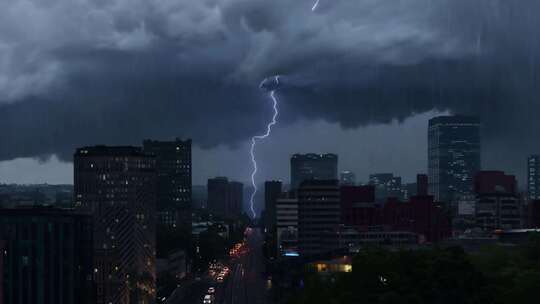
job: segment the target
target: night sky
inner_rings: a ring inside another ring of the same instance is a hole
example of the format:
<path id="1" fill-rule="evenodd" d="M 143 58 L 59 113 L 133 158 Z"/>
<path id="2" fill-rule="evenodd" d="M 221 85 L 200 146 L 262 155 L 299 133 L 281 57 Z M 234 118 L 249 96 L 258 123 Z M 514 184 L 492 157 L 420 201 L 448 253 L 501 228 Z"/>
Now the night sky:
<path id="1" fill-rule="evenodd" d="M 334 152 L 340 155 L 340 168 L 355 171 L 360 182 L 373 172 L 394 172 L 409 180 L 417 173 L 427 170 L 427 120 L 441 112 L 479 115 L 483 123 L 483 168 L 501 169 L 524 176 L 527 154 L 540 153 L 540 34 L 540 1 L 514 0 L 321 0 L 316 11 L 311 10 L 315 0 L 80 0 L 3 0 L 0 16 L 0 182 L 33 182 L 72 183 L 72 171 L 70 163 L 75 146 L 100 144 L 141 144 L 143 138 L 163 139 L 194 138 L 194 184 L 203 184 L 208 176 L 223 175 L 247 182 L 250 169 L 248 143 L 251 136 L 261 133 L 271 116 L 269 96 L 258 84 L 266 77 L 282 74 L 282 84 L 276 94 L 280 102 L 279 122 L 270 138 L 257 148 L 261 166 L 259 180 L 274 178 L 288 179 L 288 158 L 295 152 Z"/>

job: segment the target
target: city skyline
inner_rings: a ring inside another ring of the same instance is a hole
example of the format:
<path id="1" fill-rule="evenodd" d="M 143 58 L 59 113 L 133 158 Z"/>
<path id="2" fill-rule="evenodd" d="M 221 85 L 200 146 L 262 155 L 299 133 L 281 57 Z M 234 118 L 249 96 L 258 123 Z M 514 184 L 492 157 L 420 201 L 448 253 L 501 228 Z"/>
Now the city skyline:
<path id="1" fill-rule="evenodd" d="M 332 152 L 342 156 L 343 164 L 360 176 L 379 171 L 389 171 L 381 160 L 401 157 L 392 154 L 396 146 L 411 150 L 410 154 L 423 153 L 423 146 L 402 142 L 401 128 L 413 129 L 409 140 L 423 141 L 423 130 L 415 126 L 440 113 L 477 115 L 482 119 L 486 167 L 499 167 L 524 179 L 523 158 L 540 150 L 533 131 L 540 129 L 540 124 L 534 115 L 540 93 L 536 84 L 539 61 L 535 60 L 539 41 L 535 39 L 539 21 L 531 14 L 540 4 L 533 1 L 437 1 L 416 0 L 396 4 L 366 1 L 322 1 L 313 12 L 313 1 L 187 1 L 181 4 L 150 3 L 148 7 L 119 3 L 117 7 L 100 5 L 100 1 L 86 1 L 80 4 L 60 0 L 56 7 L 11 3 L 1 12 L 0 61 L 6 63 L 0 71 L 0 143 L 0 181 L 69 181 L 69 167 L 49 160 L 52 155 L 69 162 L 73 148 L 89 145 L 133 145 L 145 138 L 168 140 L 176 137 L 193 139 L 198 148 L 200 176 L 195 176 L 195 184 L 201 184 L 208 176 L 227 175 L 246 182 L 244 168 L 245 143 L 263 129 L 271 114 L 266 94 L 257 87 L 264 78 L 280 75 L 280 122 L 273 135 L 274 153 L 281 154 L 283 159 L 296 152 Z M 355 138 L 348 141 L 349 149 L 380 168 L 363 169 L 368 164 L 356 164 L 330 141 L 324 145 L 316 142 L 322 138 Z M 405 158 L 410 165 L 395 161 L 395 174 L 413 177 L 416 172 L 423 171 L 422 156 Z M 229 163 L 214 154 L 239 154 Z M 279 162 L 269 156 L 268 167 L 275 166 Z M 278 171 L 264 178 L 286 176 Z M 294 142 L 310 151 L 289 147 Z M 31 20 L 29 27 L 20 23 L 21 18 Z M 63 9 L 72 13 L 58 15 Z M 515 23 L 515 15 L 524 16 Z"/>
<path id="2" fill-rule="evenodd" d="M 291 156 L 296 153 L 336 153 L 341 157 L 337 167 L 340 171 L 345 169 L 354 172 L 359 182 L 368 183 L 370 174 L 386 172 L 390 172 L 402 177 L 404 182 L 414 182 L 417 173 L 427 173 L 427 132 L 429 119 L 441 115 L 449 115 L 449 113 L 439 113 L 433 112 L 421 116 L 417 119 L 409 119 L 400 124 L 370 126 L 363 129 L 343 131 L 342 136 L 322 140 L 316 136 L 309 145 L 295 143 L 294 138 L 288 138 L 286 134 L 292 132 L 300 135 L 304 128 L 276 128 L 274 136 L 260 145 L 261 169 L 258 173 L 260 184 L 266 180 L 279 179 L 288 183 L 290 174 L 288 166 L 283 164 L 288 163 Z M 222 147 L 211 150 L 205 150 L 193 144 L 193 185 L 205 185 L 208 178 L 219 176 L 226 176 L 248 184 L 250 171 L 248 167 L 249 145 L 247 141 L 242 146 L 234 148 Z M 60 161 L 53 157 L 51 163 L 26 159 L 10 162 L 0 162 L 0 182 L 5 183 L 36 184 L 42 183 L 59 184 L 72 184 L 72 163 Z M 487 169 L 502 169 L 517 176 L 520 188 L 525 189 L 527 167 L 526 158 L 536 153 L 524 154 L 518 167 L 507 168 L 497 162 L 497 157 L 505 156 L 492 153 L 490 149 L 482 149 L 482 166 Z M 375 140 L 374 136 L 381 132 L 389 132 L 400 135 L 396 139 L 384 137 L 388 142 L 376 145 L 372 144 L 350 149 L 339 143 L 349 143 L 354 140 L 363 139 L 371 143 Z M 292 147 L 290 152 L 272 153 L 274 146 L 281 144 Z M 323 130 L 333 125 L 321 123 L 313 127 L 317 130 Z M 9 178 L 22 172 L 30 172 L 14 180 Z M 221 167 L 224 162 L 237 170 L 231 170 Z M 209 167 L 201 167 L 202 162 L 210 163 Z M 142 146 L 142 140 L 134 145 Z M 365 157 L 358 153 L 365 153 Z M 422 151 L 417 151 L 421 147 Z"/>
<path id="3" fill-rule="evenodd" d="M 0 8 L 0 303 L 162 304 L 475 303 L 538 303 L 540 280 L 540 124 L 540 35 L 540 0 L 158 0 L 6 0 Z"/>

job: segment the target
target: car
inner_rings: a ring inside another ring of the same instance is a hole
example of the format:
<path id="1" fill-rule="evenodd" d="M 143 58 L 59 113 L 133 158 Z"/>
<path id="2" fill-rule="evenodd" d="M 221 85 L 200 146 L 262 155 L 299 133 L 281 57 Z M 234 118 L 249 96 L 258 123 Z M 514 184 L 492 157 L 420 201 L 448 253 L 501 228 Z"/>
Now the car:
<path id="1" fill-rule="evenodd" d="M 204 296 L 203 300 L 203 304 L 211 304 L 212 302 L 212 296 L 207 294 L 207 295 Z"/>
<path id="2" fill-rule="evenodd" d="M 208 290 L 208 294 L 214 294 L 215 292 L 215 288 L 214 287 L 210 287 Z"/>

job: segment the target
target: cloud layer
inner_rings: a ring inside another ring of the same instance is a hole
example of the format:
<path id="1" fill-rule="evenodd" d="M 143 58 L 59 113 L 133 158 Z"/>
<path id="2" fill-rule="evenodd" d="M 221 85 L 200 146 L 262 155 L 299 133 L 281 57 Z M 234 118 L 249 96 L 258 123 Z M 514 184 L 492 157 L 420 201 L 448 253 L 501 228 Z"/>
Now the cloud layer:
<path id="1" fill-rule="evenodd" d="M 282 101 L 282 124 L 301 120 L 324 120 L 350 128 L 402 119 L 432 110 L 474 114 L 482 116 L 487 149 L 509 153 L 511 157 L 489 155 L 487 159 L 520 162 L 522 155 L 540 148 L 533 135 L 540 130 L 538 114 L 539 80 L 540 20 L 536 15 L 540 8 L 540 2 L 519 0 L 418 0 L 396 1 L 362 0 L 321 0 L 317 10 L 312 12 L 313 1 L 267 0 L 167 0 L 155 1 L 133 0 L 58 0 L 52 1 L 6 0 L 0 13 L 0 161 L 23 157 L 48 157 L 53 154 L 68 161 L 75 146 L 90 144 L 134 144 L 146 137 L 167 138 L 178 136 L 191 137 L 202 147 L 238 144 L 262 128 L 269 112 L 267 97 L 258 87 L 261 80 L 272 75 L 283 75 L 279 96 Z"/>

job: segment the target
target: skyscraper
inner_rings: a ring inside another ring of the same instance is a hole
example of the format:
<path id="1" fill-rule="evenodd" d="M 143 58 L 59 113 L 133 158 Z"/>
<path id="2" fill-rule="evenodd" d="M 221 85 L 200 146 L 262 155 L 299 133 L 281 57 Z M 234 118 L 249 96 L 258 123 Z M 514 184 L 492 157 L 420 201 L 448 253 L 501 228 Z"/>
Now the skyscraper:
<path id="1" fill-rule="evenodd" d="M 234 219 L 241 215 L 243 207 L 243 184 L 239 182 L 230 181 L 225 177 L 215 177 L 208 180 L 207 188 L 208 194 L 207 208 L 214 214 L 218 216 L 230 219 Z"/>
<path id="2" fill-rule="evenodd" d="M 276 203 L 277 199 L 281 197 L 282 193 L 282 181 L 266 181 L 265 184 L 265 227 L 268 233 L 273 233 L 276 223 L 275 224 L 276 214 Z"/>
<path id="3" fill-rule="evenodd" d="M 377 174 L 371 174 L 369 177 L 369 184 L 375 186 L 375 197 L 378 202 L 384 202 L 388 197 L 396 198 L 400 200 L 403 199 L 403 193 L 402 182 L 401 177 L 395 176 L 391 173 L 379 173 Z"/>
<path id="4" fill-rule="evenodd" d="M 356 178 L 355 174 L 351 171 L 345 170 L 347 171 L 341 171 L 340 176 L 340 184 L 343 186 L 354 186 L 356 183 Z"/>
<path id="5" fill-rule="evenodd" d="M 298 200 L 295 198 L 284 198 L 278 198 L 275 203 L 275 218 L 274 220 L 276 229 L 275 230 L 276 235 L 275 238 L 277 249 L 276 253 L 279 255 L 294 256 L 298 254 Z"/>
<path id="6" fill-rule="evenodd" d="M 294 154 L 291 158 L 291 189 L 297 189 L 303 181 L 310 180 L 337 180 L 338 176 L 337 172 L 338 156 L 335 154 Z"/>
<path id="7" fill-rule="evenodd" d="M 152 303 L 155 299 L 155 225 L 156 181 L 155 158 L 143 152 L 142 148 L 134 147 L 119 147 L 96 146 L 77 149 L 74 158 L 74 188 L 76 208 L 93 214 L 93 232 L 95 277 L 97 288 L 97 304 L 117 303 L 121 304 L 134 303 Z"/>
<path id="8" fill-rule="evenodd" d="M 181 226 L 191 226 L 192 182 L 191 153 L 191 139 L 185 141 L 177 139 L 173 141 L 165 141 L 145 140 L 143 143 L 145 153 L 153 154 L 156 158 L 157 184 L 157 213 L 159 223 L 172 226 L 183 225 Z"/>
<path id="9" fill-rule="evenodd" d="M 236 218 L 242 214 L 243 206 L 244 188 L 243 183 L 234 181 L 229 182 L 229 187 L 228 204 L 226 210 L 226 216 L 230 218 Z"/>
<path id="10" fill-rule="evenodd" d="M 434 196 L 436 201 L 440 201 L 449 203 L 457 199 L 460 195 L 464 195 L 473 193 L 473 180 L 475 175 L 480 169 L 480 123 L 478 119 L 474 117 L 462 116 L 441 116 L 429 120 L 428 139 L 428 161 L 429 183 L 429 193 Z"/>
<path id="11" fill-rule="evenodd" d="M 339 227 L 341 214 L 340 197 L 340 189 L 338 184 L 338 180 L 310 180 L 302 182 L 298 192 L 298 243 L 300 254 L 305 255 L 317 254 L 322 252 L 324 239 L 322 239 L 323 235 L 328 234 L 335 233 Z"/>
<path id="12" fill-rule="evenodd" d="M 536 200 L 540 199 L 540 155 L 532 155 L 528 157 L 527 184 L 528 196 L 530 200 Z"/>
<path id="13" fill-rule="evenodd" d="M 229 182 L 226 177 L 217 177 L 208 179 L 207 186 L 208 195 L 207 205 L 208 210 L 214 214 L 221 216 L 224 216 L 227 204 L 228 198 L 228 194 Z"/>
<path id="14" fill-rule="evenodd" d="M 95 288 L 93 279 L 94 273 L 92 249 L 92 221 L 90 215 L 74 213 L 70 211 L 41 207 L 33 208 L 9 209 L 0 209 L 0 237 L 2 248 L 0 281 L 5 285 L 0 288 L 0 303 L 44 303 L 67 304 L 77 303 L 86 304 L 94 303 Z"/>

